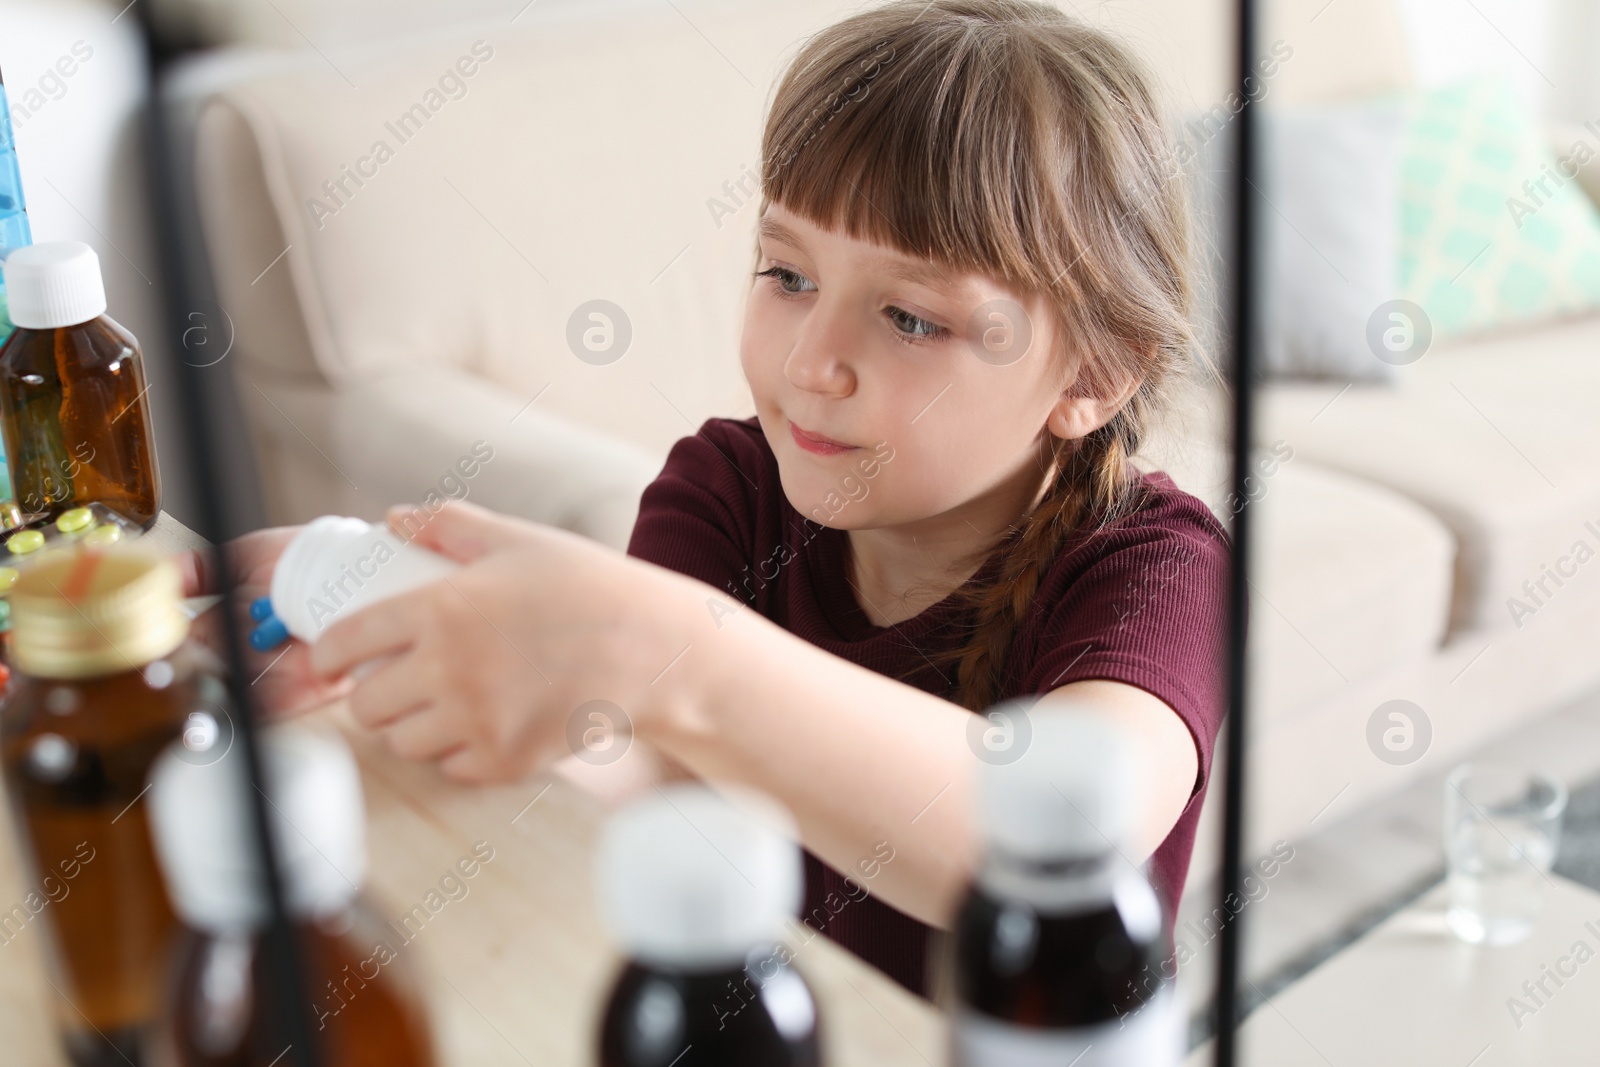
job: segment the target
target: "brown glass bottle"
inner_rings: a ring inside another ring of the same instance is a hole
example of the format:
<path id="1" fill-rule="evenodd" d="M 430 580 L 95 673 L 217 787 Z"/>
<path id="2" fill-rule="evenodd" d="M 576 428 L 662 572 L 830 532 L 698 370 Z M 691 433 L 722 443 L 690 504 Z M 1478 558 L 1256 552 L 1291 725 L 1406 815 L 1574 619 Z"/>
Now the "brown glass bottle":
<path id="1" fill-rule="evenodd" d="M 1130 925 L 1114 897 L 1148 896 L 1150 909 L 1156 908 L 1153 897 L 1129 875 L 1126 885 L 1114 888 L 1108 857 L 1049 869 L 1040 864 L 1028 874 L 1039 885 L 1051 880 L 1076 881 L 1084 897 L 1055 907 L 1038 907 L 1023 895 L 1001 896 L 980 884 L 972 887 L 961 908 L 953 934 L 955 992 L 963 1005 L 990 1018 L 1041 1030 L 1089 1027 L 1134 1015 L 1166 984 L 1161 975 L 1165 939 L 1160 926 L 1140 928 Z"/>
<path id="2" fill-rule="evenodd" d="M 409 978 L 404 942 L 367 908 L 362 892 L 366 874 L 365 820 L 359 769 L 352 751 L 335 730 L 298 723 L 278 723 L 259 730 L 262 782 L 286 910 L 296 938 L 297 971 L 307 997 L 305 1019 L 320 1067 L 430 1067 L 435 1062 L 428 1018 Z M 253 783 L 238 746 L 213 758 L 174 744 L 157 761 L 150 777 L 149 804 L 158 858 L 178 915 L 186 928 L 157 1026 L 148 1047 L 150 1067 L 272 1067 L 283 1054 L 291 1033 L 275 952 L 268 950 L 269 911 L 265 879 L 248 805 Z"/>
<path id="3" fill-rule="evenodd" d="M 135 337 L 109 318 L 102 316 L 85 324 L 53 330 L 17 329 L 0 354 L 0 421 L 16 500 L 27 516 L 55 518 L 63 511 L 97 502 L 148 529 L 160 512 L 160 481 L 149 414 L 143 358 Z"/>
<path id="4" fill-rule="evenodd" d="M 201 652 L 185 644 L 188 622 L 179 609 L 179 578 L 171 561 L 129 545 L 110 553 L 62 552 L 35 562 L 11 590 L 13 679 L 0 718 L 0 765 L 32 885 L 49 901 L 28 924 L 44 942 L 60 1027 L 72 1063 L 82 1065 L 138 1063 L 138 1035 L 158 1011 L 160 977 L 176 922 L 154 856 L 142 795 L 151 762 L 167 744 L 198 723 L 222 720 L 222 686 Z"/>
<path id="5" fill-rule="evenodd" d="M 15 331 L 0 350 L 0 422 L 15 498 L 26 518 L 55 518 L 63 511 L 97 502 L 148 529 L 160 511 L 160 487 L 142 354 L 137 339 L 108 316 L 97 255 L 81 242 L 51 242 L 18 249 L 5 259 L 4 273 Z"/>
<path id="6" fill-rule="evenodd" d="M 302 963 L 312 995 L 319 1063 L 326 1067 L 432 1067 L 434 1061 L 426 1017 L 391 943 L 392 935 L 359 901 L 352 907 L 322 920 L 302 919 L 296 926 Z M 270 962 L 263 955 L 261 934 L 188 931 L 177 950 L 169 1010 L 151 1046 L 151 1067 L 272 1067 L 284 1050 L 273 1034 L 283 1031 L 263 1024 L 260 992 L 273 980 Z"/>
<path id="7" fill-rule="evenodd" d="M 822 1062 L 816 1004 L 804 979 L 788 963 L 779 964 L 770 978 L 756 978 L 758 953 L 746 967 L 718 968 L 702 971 L 673 969 L 630 962 L 616 978 L 603 1018 L 599 1046 L 599 1067 L 718 1067 L 726 1063 L 746 1067 L 817 1067 Z M 780 963 L 774 955 L 761 962 Z"/>

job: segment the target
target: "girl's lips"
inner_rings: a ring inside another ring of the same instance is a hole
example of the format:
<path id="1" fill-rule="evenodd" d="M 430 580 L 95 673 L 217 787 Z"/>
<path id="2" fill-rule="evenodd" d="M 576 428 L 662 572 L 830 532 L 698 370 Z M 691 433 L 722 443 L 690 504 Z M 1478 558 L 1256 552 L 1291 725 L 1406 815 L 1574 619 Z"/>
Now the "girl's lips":
<path id="1" fill-rule="evenodd" d="M 803 430 L 791 421 L 790 426 L 792 438 L 800 449 L 819 455 L 835 455 L 854 450 L 858 447 L 841 443 L 826 437 Z"/>

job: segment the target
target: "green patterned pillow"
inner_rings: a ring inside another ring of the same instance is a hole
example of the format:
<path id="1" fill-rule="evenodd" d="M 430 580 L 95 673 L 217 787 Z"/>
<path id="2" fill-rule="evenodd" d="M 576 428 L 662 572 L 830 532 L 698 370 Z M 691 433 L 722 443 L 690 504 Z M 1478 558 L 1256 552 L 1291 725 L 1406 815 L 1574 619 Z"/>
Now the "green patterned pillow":
<path id="1" fill-rule="evenodd" d="M 1508 82 L 1502 76 L 1478 76 L 1420 96 L 1413 112 L 1401 172 L 1401 234 L 1398 278 L 1403 294 L 1426 309 L 1436 337 L 1451 336 L 1600 306 L 1600 213 L 1569 174 L 1596 152 L 1587 141 L 1560 161 L 1550 154 Z"/>

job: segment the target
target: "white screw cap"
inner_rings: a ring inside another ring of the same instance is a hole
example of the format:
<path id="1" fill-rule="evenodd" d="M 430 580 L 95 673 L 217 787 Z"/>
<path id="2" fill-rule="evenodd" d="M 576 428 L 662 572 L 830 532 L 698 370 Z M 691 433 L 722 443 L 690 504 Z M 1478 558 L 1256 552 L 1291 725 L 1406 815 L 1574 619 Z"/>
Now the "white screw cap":
<path id="1" fill-rule="evenodd" d="M 237 739 L 219 759 L 213 751 L 194 752 L 179 741 L 169 746 L 152 768 L 149 800 L 154 844 L 175 908 L 189 926 L 210 931 L 250 929 L 265 924 L 268 910 L 249 806 L 249 781 Z M 336 732 L 294 724 L 268 726 L 260 735 L 272 831 L 285 878 L 289 911 L 296 916 L 325 916 L 345 908 L 359 892 L 366 874 L 365 822 L 358 766 L 347 744 Z"/>
<path id="2" fill-rule="evenodd" d="M 52 329 L 73 326 L 93 320 L 106 313 L 107 301 L 98 256 L 89 245 L 75 241 L 56 241 L 17 248 L 5 257 L 3 270 L 11 321 L 15 326 L 32 329 Z"/>
<path id="3" fill-rule="evenodd" d="M 784 920 L 797 914 L 802 899 L 803 875 L 797 827 L 787 811 L 765 795 L 737 785 L 719 784 L 716 790 L 694 783 L 677 783 L 622 809 L 606 826 L 598 854 L 597 875 L 604 916 L 615 937 L 634 960 L 672 969 L 689 970 L 740 965 L 749 951 L 779 938 Z"/>
<path id="4" fill-rule="evenodd" d="M 1024 710 L 1032 726 L 1027 750 L 1014 762 L 980 767 L 977 788 L 981 826 L 989 848 L 1019 859 L 1042 862 L 1099 856 L 1124 847 L 1134 826 L 1143 794 L 1129 739 L 1123 731 L 1099 716 L 1065 707 Z"/>
<path id="5" fill-rule="evenodd" d="M 323 516 L 308 523 L 284 548 L 271 578 L 270 595 L 274 613 L 292 636 L 313 644 L 336 618 L 444 578 L 459 568 L 459 564 L 425 548 L 406 541 L 384 524 L 373 524 L 353 517 Z"/>

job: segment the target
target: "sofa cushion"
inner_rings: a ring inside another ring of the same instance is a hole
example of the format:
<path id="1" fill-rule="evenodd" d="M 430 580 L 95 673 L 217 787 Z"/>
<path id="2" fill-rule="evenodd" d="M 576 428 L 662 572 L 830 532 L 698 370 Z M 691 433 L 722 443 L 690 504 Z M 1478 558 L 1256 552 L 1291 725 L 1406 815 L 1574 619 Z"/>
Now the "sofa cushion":
<path id="1" fill-rule="evenodd" d="M 329 512 L 377 519 L 393 503 L 423 504 L 434 510 L 444 499 L 468 499 L 496 511 L 569 529 L 621 550 L 628 544 L 641 492 L 657 475 L 665 458 L 543 412 L 540 406 L 469 374 L 446 368 L 425 368 L 339 389 L 291 380 L 254 382 L 246 399 L 267 448 L 294 476 L 268 482 L 283 522 L 303 522 Z"/>
<path id="2" fill-rule="evenodd" d="M 1401 232 L 1398 285 L 1405 296 L 1427 309 L 1435 337 L 1455 336 L 1600 308 L 1600 213 L 1545 146 L 1544 137 L 1505 75 L 1481 75 L 1420 95 L 1411 120 L 1401 177 Z"/>
<path id="3" fill-rule="evenodd" d="M 1390 364 L 1374 358 L 1366 339 L 1366 325 L 1372 309 L 1394 292 L 1400 228 L 1400 163 L 1407 118 L 1398 101 L 1387 98 L 1379 102 L 1266 111 L 1263 116 L 1263 182 L 1272 199 L 1257 199 L 1263 236 L 1260 300 L 1264 369 L 1273 376 L 1386 380 L 1393 374 Z"/>
<path id="4" fill-rule="evenodd" d="M 1427 511 L 1400 494 L 1295 456 L 1274 475 L 1262 479 L 1265 494 L 1248 507 L 1258 508 L 1251 576 L 1252 689 L 1260 720 L 1274 720 L 1405 661 L 1430 655 L 1438 648 L 1447 630 L 1456 544 L 1448 529 Z"/>
<path id="5" fill-rule="evenodd" d="M 1600 315 L 1492 337 L 1437 345 L 1389 386 L 1278 384 L 1264 390 L 1259 417 L 1259 441 L 1286 440 L 1300 457 L 1390 487 L 1427 507 L 1451 528 L 1459 544 L 1452 623 L 1456 628 L 1525 626 L 1552 599 L 1573 596 L 1574 583 L 1600 589 L 1600 564 L 1586 565 L 1600 549 L 1600 421 Z"/>
<path id="6" fill-rule="evenodd" d="M 1165 469 L 1181 487 L 1201 497 L 1225 524 L 1246 507 L 1254 518 L 1250 619 L 1252 705 L 1260 722 L 1280 718 L 1397 664 L 1434 653 L 1444 636 L 1451 600 L 1455 541 L 1449 530 L 1428 511 L 1390 489 L 1312 462 L 1283 440 L 1255 452 L 1247 498 L 1232 498 L 1227 454 L 1195 433 L 1200 425 L 1218 418 L 1214 407 L 1209 419 L 1191 409 L 1178 431 L 1159 432 L 1141 452 L 1140 466 Z"/>

